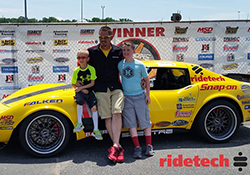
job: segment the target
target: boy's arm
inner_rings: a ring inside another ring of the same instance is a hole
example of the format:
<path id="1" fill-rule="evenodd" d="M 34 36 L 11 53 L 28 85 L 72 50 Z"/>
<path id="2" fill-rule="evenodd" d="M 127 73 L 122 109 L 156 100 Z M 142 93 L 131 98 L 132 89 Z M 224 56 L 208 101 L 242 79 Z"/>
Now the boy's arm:
<path id="1" fill-rule="evenodd" d="M 150 81 L 148 77 L 146 77 L 142 79 L 146 82 L 146 104 L 150 104 L 151 100 L 150 99 Z"/>

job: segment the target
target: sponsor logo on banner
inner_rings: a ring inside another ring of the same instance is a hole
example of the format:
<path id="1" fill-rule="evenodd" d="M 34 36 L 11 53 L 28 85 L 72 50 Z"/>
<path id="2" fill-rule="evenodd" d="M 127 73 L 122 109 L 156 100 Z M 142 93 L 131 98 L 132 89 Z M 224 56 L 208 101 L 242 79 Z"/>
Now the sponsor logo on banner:
<path id="1" fill-rule="evenodd" d="M 11 49 L 12 50 L 5 49 L 1 50 L 3 49 L 0 49 L 0 53 L 15 53 L 19 50 Z"/>
<path id="2" fill-rule="evenodd" d="M 42 30 L 27 30 L 27 36 L 41 36 L 42 32 Z"/>
<path id="3" fill-rule="evenodd" d="M 53 53 L 66 53 L 70 52 L 70 49 L 53 49 Z"/>
<path id="4" fill-rule="evenodd" d="M 227 55 L 227 61 L 235 61 L 235 55 L 232 53 L 231 53 Z"/>
<path id="5" fill-rule="evenodd" d="M 173 52 L 186 52 L 188 48 L 188 46 L 180 46 L 174 45 L 173 48 Z"/>
<path id="6" fill-rule="evenodd" d="M 46 51 L 44 50 L 26 50 L 27 53 L 44 53 Z"/>
<path id="7" fill-rule="evenodd" d="M 6 77 L 5 82 L 8 83 L 14 83 L 14 75 L 6 75 Z"/>
<path id="8" fill-rule="evenodd" d="M 203 63 L 199 65 L 204 68 L 209 68 L 214 67 L 214 65 L 209 63 Z"/>
<path id="9" fill-rule="evenodd" d="M 31 41 L 24 43 L 27 45 L 45 45 L 47 43 L 45 41 L 41 42 L 42 41 Z"/>
<path id="10" fill-rule="evenodd" d="M 68 31 L 67 30 L 65 31 L 61 30 L 63 31 L 53 31 L 54 35 L 54 37 L 67 37 Z"/>
<path id="11" fill-rule="evenodd" d="M 228 70 L 237 69 L 239 65 L 237 64 L 239 63 L 233 63 L 235 64 L 223 65 L 222 67 L 224 70 Z"/>
<path id="12" fill-rule="evenodd" d="M 80 35 L 93 35 L 95 31 L 95 29 L 81 29 L 80 31 Z"/>
<path id="13" fill-rule="evenodd" d="M 250 37 L 246 37 L 246 41 L 250 41 Z"/>
<path id="14" fill-rule="evenodd" d="M 214 54 L 198 54 L 198 60 L 214 60 Z"/>
<path id="15" fill-rule="evenodd" d="M 56 73 L 65 72 L 69 72 L 69 66 L 53 66 L 53 72 Z"/>
<path id="16" fill-rule="evenodd" d="M 204 52 L 208 52 L 209 50 L 209 44 L 202 44 L 202 48 L 201 51 Z"/>
<path id="17" fill-rule="evenodd" d="M 0 46 L 15 46 L 15 40 L 13 39 L 7 39 L 3 40 L 0 40 Z"/>
<path id="18" fill-rule="evenodd" d="M 34 57 L 30 58 L 27 58 L 26 61 L 28 63 L 34 63 L 43 62 L 44 58 L 42 57 Z"/>
<path id="19" fill-rule="evenodd" d="M 62 63 L 69 61 L 69 58 L 61 57 L 57 57 L 59 58 L 55 58 L 54 61 L 59 62 L 64 62 Z"/>
<path id="20" fill-rule="evenodd" d="M 176 61 L 183 62 L 184 60 L 184 54 L 177 54 L 176 57 Z"/>
<path id="21" fill-rule="evenodd" d="M 172 42 L 189 42 L 189 37 L 174 37 Z"/>
<path id="22" fill-rule="evenodd" d="M 240 45 L 232 46 L 224 45 L 223 50 L 224 51 L 232 51 L 236 52 L 238 50 L 239 46 Z"/>
<path id="23" fill-rule="evenodd" d="M 250 32 L 250 27 L 249 27 L 247 32 Z"/>
<path id="24" fill-rule="evenodd" d="M 81 41 L 78 41 L 78 44 L 97 44 L 98 42 L 96 39 L 95 41 L 93 40 L 85 41 L 87 40 L 83 41 L 85 40 Z"/>
<path id="25" fill-rule="evenodd" d="M 198 28 L 197 32 L 200 33 L 208 34 L 212 33 L 213 29 L 213 27 L 202 27 Z"/>
<path id="26" fill-rule="evenodd" d="M 2 99 L 3 99 L 9 96 L 10 95 L 12 94 L 3 94 Z"/>
<path id="27" fill-rule="evenodd" d="M 239 42 L 240 37 L 224 37 L 223 43 L 224 42 Z"/>
<path id="28" fill-rule="evenodd" d="M 216 41 L 216 37 L 198 37 L 200 38 L 195 38 L 195 41 Z"/>
<path id="29" fill-rule="evenodd" d="M 146 28 L 145 27 L 141 28 L 113 28 L 113 36 L 122 37 L 156 37 L 165 36 L 164 31 L 165 33 L 165 29 L 162 27 L 150 27 Z"/>
<path id="30" fill-rule="evenodd" d="M 43 75 L 38 76 L 34 75 L 28 75 L 28 81 L 31 82 L 43 81 L 44 77 Z"/>
<path id="31" fill-rule="evenodd" d="M 1 67 L 1 73 L 18 73 L 18 67 L 14 66 L 12 67 Z"/>
<path id="32" fill-rule="evenodd" d="M 235 27 L 227 26 L 226 29 L 225 33 L 228 34 L 236 34 L 238 29 L 239 29 L 239 27 Z"/>
<path id="33" fill-rule="evenodd" d="M 0 90 L 20 90 L 21 88 L 21 86 L 2 86 L 1 88 L 0 86 Z"/>
<path id="34" fill-rule="evenodd" d="M 247 54 L 247 59 L 250 60 L 250 53 Z"/>
<path id="35" fill-rule="evenodd" d="M 15 36 L 15 31 L 13 30 L 0 30 L 0 37 L 11 37 Z"/>
<path id="36" fill-rule="evenodd" d="M 61 82 L 65 82 L 66 80 L 66 74 L 59 74 L 58 77 L 58 81 Z"/>
<path id="37" fill-rule="evenodd" d="M 37 66 L 33 66 L 32 69 L 32 73 L 35 74 L 39 74 L 40 72 L 40 67 L 36 65 Z"/>
<path id="38" fill-rule="evenodd" d="M 5 58 L 1 59 L 1 60 L 0 64 L 2 61 L 2 63 L 7 64 L 12 64 L 16 62 L 18 60 L 14 58 Z"/>
<path id="39" fill-rule="evenodd" d="M 68 46 L 68 40 L 66 39 L 56 39 L 58 40 L 53 40 L 53 45 L 56 46 Z"/>
<path id="40" fill-rule="evenodd" d="M 174 34 L 186 34 L 187 32 L 188 27 L 184 28 L 179 27 L 175 27 L 175 31 Z"/>

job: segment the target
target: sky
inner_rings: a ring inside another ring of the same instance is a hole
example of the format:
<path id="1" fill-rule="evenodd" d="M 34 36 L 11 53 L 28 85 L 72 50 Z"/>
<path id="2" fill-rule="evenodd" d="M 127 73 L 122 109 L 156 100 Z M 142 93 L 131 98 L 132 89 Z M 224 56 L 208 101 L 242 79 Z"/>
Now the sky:
<path id="1" fill-rule="evenodd" d="M 110 17 L 117 20 L 121 18 L 127 18 L 137 22 L 167 21 L 171 21 L 172 13 L 180 13 L 182 17 L 182 21 L 217 20 L 233 20 L 242 19 L 240 20 L 250 19 L 250 7 L 249 9 L 250 1 L 248 0 L 212 0 L 208 1 L 194 0 L 123 0 L 26 0 L 27 4 L 27 18 L 35 18 L 40 20 L 44 17 L 55 17 L 60 20 L 73 19 L 79 20 L 81 17 L 81 11 L 84 19 L 91 19 L 94 17 L 103 18 Z M 0 17 L 11 18 L 17 18 L 21 16 L 25 16 L 24 0 L 0 0 Z M 81 2 L 83 2 L 82 9 L 81 6 Z"/>

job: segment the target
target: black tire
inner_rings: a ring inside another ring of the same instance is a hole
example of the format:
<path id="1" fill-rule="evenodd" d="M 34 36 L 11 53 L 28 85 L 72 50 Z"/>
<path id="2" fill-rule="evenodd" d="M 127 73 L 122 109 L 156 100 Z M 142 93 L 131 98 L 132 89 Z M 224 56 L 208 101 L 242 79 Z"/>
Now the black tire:
<path id="1" fill-rule="evenodd" d="M 203 108 L 201 110 L 196 119 L 197 120 L 195 124 L 195 132 L 198 132 L 202 137 L 208 141 L 218 143 L 223 143 L 229 141 L 234 136 L 240 125 L 240 116 L 239 112 L 235 106 L 231 103 L 225 100 L 217 100 L 210 103 Z"/>
<path id="2" fill-rule="evenodd" d="M 71 131 L 69 123 L 64 116 L 56 112 L 50 111 L 40 111 L 42 112 L 35 113 L 25 119 L 21 125 L 19 134 L 20 142 L 25 151 L 34 156 L 39 157 L 48 157 L 53 156 L 63 151 L 69 142 L 71 134 Z"/>

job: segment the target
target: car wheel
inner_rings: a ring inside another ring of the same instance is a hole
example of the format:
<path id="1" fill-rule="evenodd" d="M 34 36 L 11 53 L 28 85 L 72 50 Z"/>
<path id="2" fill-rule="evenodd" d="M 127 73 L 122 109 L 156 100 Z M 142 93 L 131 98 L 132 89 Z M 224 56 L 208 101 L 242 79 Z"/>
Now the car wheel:
<path id="1" fill-rule="evenodd" d="M 40 157 L 47 157 L 55 155 L 62 151 L 67 145 L 70 139 L 70 126 L 68 122 L 65 117 L 58 113 L 50 111 L 43 111 L 33 114 L 26 119 L 24 121 L 21 126 L 20 130 L 20 134 L 19 136 L 22 147 L 29 153 L 35 156 Z"/>
<path id="2" fill-rule="evenodd" d="M 234 135 L 238 129 L 240 124 L 240 118 L 239 120 L 240 115 L 238 111 L 235 106 L 231 103 L 227 101 L 223 100 L 218 100 L 206 105 L 203 109 L 202 107 L 201 111 L 198 116 L 196 126 L 196 132 L 200 133 L 202 137 L 211 142 L 217 142 L 217 143 L 229 141 Z"/>

